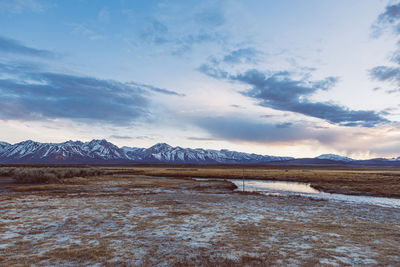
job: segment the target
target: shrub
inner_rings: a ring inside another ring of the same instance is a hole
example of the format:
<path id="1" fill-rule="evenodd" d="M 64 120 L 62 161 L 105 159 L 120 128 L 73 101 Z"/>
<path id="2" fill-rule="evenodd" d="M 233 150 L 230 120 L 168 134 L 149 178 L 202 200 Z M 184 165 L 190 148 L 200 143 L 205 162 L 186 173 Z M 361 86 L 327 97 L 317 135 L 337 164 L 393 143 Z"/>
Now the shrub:
<path id="1" fill-rule="evenodd" d="M 15 168 L 13 167 L 1 167 L 0 170 L 0 177 L 3 176 L 11 176 L 14 172 Z"/>
<path id="2" fill-rule="evenodd" d="M 97 176 L 107 174 L 107 172 L 98 168 L 48 168 L 50 167 L 42 168 L 30 168 L 26 167 L 12 168 L 5 168 L 0 168 L 0 176 L 10 176 L 14 178 L 17 183 L 30 183 L 34 184 L 51 183 L 62 183 L 64 178 L 65 179 L 76 177 L 80 177 Z"/>

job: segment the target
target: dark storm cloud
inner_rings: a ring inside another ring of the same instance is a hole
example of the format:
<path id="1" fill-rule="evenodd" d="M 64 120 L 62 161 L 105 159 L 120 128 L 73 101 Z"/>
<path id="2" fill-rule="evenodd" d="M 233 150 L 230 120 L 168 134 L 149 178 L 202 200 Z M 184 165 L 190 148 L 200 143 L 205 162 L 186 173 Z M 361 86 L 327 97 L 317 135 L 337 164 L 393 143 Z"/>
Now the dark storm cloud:
<path id="1" fill-rule="evenodd" d="M 37 49 L 26 46 L 19 42 L 13 39 L 7 38 L 0 36 L 0 53 L 13 54 L 17 54 L 26 56 L 30 56 L 46 58 L 53 58 L 57 56 L 54 53 L 47 50 L 45 50 Z"/>
<path id="2" fill-rule="evenodd" d="M 307 98 L 319 90 L 328 90 L 334 86 L 338 80 L 336 77 L 329 77 L 323 80 L 316 81 L 312 81 L 306 78 L 300 79 L 295 79 L 291 78 L 292 74 L 286 71 L 278 72 L 268 75 L 255 69 L 235 75 L 231 75 L 224 71 L 209 65 L 202 65 L 198 70 L 212 77 L 220 79 L 227 79 L 233 81 L 237 81 L 252 86 L 241 94 L 257 100 L 259 105 L 283 111 L 287 111 L 299 113 L 308 116 L 325 120 L 331 123 L 346 126 L 355 126 L 372 127 L 378 124 L 390 122 L 377 112 L 370 110 L 352 110 L 342 106 L 328 102 L 313 102 Z"/>

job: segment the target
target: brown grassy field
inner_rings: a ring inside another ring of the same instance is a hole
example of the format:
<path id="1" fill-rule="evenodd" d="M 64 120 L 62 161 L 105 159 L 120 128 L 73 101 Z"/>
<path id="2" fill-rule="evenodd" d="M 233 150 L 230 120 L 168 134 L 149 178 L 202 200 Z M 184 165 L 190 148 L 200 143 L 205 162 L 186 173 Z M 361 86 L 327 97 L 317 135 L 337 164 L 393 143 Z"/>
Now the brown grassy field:
<path id="1" fill-rule="evenodd" d="M 67 178 L 68 183 L 40 184 L 15 184 L 8 178 L 0 187 L 7 189 L 0 192 L 0 266 L 53 266 L 57 265 L 70 266 L 100 265 L 107 266 L 273 266 L 291 265 L 312 266 L 330 265 L 334 266 L 387 265 L 396 266 L 400 260 L 400 213 L 399 209 L 374 206 L 325 201 L 298 197 L 279 197 L 233 191 L 236 187 L 228 181 L 196 181 L 184 177 L 191 176 L 184 173 L 179 179 L 173 178 L 150 177 L 136 172 L 147 172 L 151 174 L 192 172 L 207 175 L 216 173 L 215 169 L 206 170 L 161 168 L 133 168 L 107 167 L 108 175 Z M 242 170 L 234 170 L 233 175 L 239 175 Z"/>
<path id="2" fill-rule="evenodd" d="M 150 166 L 130 167 L 118 170 L 118 172 L 163 177 L 175 177 L 188 178 L 192 177 L 207 178 L 242 179 L 243 175 L 247 179 L 275 180 L 276 181 L 290 181 L 310 183 L 312 187 L 325 192 L 358 195 L 362 195 L 392 197 L 400 198 L 400 170 L 392 169 L 350 169 L 344 168 L 340 169 L 295 167 L 279 167 L 245 166 L 214 166 L 194 166 L 186 167 L 182 166 L 176 167 L 171 166 L 167 167 Z"/>

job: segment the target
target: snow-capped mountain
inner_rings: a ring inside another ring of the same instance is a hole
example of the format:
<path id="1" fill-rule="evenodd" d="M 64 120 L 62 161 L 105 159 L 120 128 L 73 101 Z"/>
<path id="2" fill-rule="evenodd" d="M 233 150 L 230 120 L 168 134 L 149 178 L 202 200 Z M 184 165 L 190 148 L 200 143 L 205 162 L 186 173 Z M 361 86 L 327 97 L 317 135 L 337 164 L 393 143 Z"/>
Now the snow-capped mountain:
<path id="1" fill-rule="evenodd" d="M 139 148 L 130 148 L 124 147 L 122 148 L 125 152 L 128 158 L 135 161 L 154 162 L 188 163 L 258 163 L 294 159 L 289 157 L 281 157 L 267 156 L 224 150 L 207 150 L 199 148 L 195 149 L 188 148 L 174 147 L 164 143 L 159 143 L 147 149 Z"/>
<path id="2" fill-rule="evenodd" d="M 261 164 L 268 163 L 276 165 L 324 165 L 328 164 L 352 166 L 385 166 L 400 167 L 400 157 L 389 159 L 381 158 L 365 160 L 357 160 L 333 154 L 324 154 L 314 158 L 295 159 L 291 157 L 280 157 L 254 154 L 232 151 L 224 149 L 220 150 L 203 149 L 199 148 L 194 149 L 190 148 L 173 147 L 165 143 L 159 143 L 149 148 L 123 147 L 120 148 L 113 144 L 105 140 L 93 140 L 89 142 L 73 141 L 69 141 L 61 143 L 41 143 L 28 140 L 12 145 L 5 142 L 0 142 L 0 163 L 18 163 L 33 164 L 37 163 L 48 164 L 118 164 L 141 163 L 175 163 L 182 164 L 186 163 L 197 164 Z"/>
<path id="3" fill-rule="evenodd" d="M 68 163 L 72 162 L 83 163 L 87 163 L 100 161 L 113 160 L 127 159 L 124 151 L 105 140 L 93 140 L 89 142 L 69 141 L 62 143 L 41 143 L 28 140 L 12 145 L 5 146 L 2 150 L 0 144 L 0 162 L 9 163 Z"/>
<path id="4" fill-rule="evenodd" d="M 338 155 L 334 154 L 323 154 L 315 158 L 318 159 L 324 159 L 336 161 L 351 162 L 355 160 L 348 157 Z"/>
<path id="5" fill-rule="evenodd" d="M 149 148 L 140 148 L 124 147 L 120 148 L 105 140 L 93 140 L 89 142 L 73 141 L 69 141 L 62 143 L 41 143 L 28 140 L 12 145 L 4 142 L 0 142 L 0 163 L 87 163 L 126 163 L 133 162 L 166 163 L 260 163 L 276 161 L 281 161 L 293 159 L 289 157 L 278 157 L 244 153 L 226 150 L 210 150 L 173 147 L 164 143 L 159 143 Z"/>

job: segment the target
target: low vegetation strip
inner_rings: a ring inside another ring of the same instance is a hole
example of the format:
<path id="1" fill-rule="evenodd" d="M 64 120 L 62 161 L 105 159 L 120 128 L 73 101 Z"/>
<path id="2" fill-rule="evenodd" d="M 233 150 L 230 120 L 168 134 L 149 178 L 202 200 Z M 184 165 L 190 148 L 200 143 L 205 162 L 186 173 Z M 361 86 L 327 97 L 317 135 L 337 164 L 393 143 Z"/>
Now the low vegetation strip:
<path id="1" fill-rule="evenodd" d="M 400 198 L 400 170 L 396 169 L 342 169 L 338 169 L 295 167 L 285 168 L 287 167 L 275 168 L 254 165 L 256 166 L 216 166 L 200 166 L 196 169 L 190 168 L 185 168 L 181 166 L 175 169 L 170 167 L 165 168 L 154 166 L 129 168 L 124 170 L 125 173 L 162 177 L 191 178 L 189 177 L 206 178 L 243 179 L 241 178 L 256 180 L 287 181 L 309 183 L 313 188 L 330 193 L 338 193 L 352 195 L 362 195 Z"/>
<path id="2" fill-rule="evenodd" d="M 97 168 L 87 168 L 69 167 L 65 168 L 55 167 L 30 167 L 2 167 L 0 170 L 0 176 L 7 177 L 12 177 L 16 183 L 25 184 L 32 184 L 55 183 L 63 183 L 65 179 L 76 177 L 83 177 L 104 175 L 108 173 L 105 169 Z"/>

